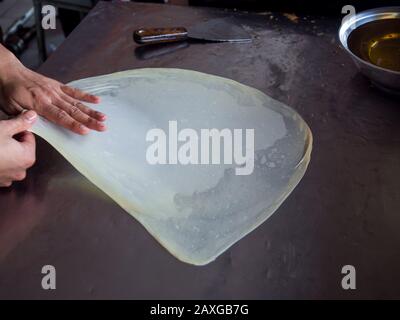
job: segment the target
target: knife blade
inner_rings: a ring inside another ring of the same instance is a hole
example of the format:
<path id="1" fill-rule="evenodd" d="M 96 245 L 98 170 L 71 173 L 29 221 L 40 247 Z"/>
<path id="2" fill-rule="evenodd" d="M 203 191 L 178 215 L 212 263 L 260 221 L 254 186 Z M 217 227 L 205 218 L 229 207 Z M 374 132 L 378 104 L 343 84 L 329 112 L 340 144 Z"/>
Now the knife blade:
<path id="1" fill-rule="evenodd" d="M 228 17 L 230 18 L 218 18 L 209 20 L 198 24 L 188 28 L 182 27 L 156 28 L 145 28 L 134 31 L 134 38 L 135 42 L 142 44 L 183 41 L 190 39 L 214 42 L 251 42 L 252 39 L 248 32 L 243 29 L 243 28 L 235 18 Z"/>

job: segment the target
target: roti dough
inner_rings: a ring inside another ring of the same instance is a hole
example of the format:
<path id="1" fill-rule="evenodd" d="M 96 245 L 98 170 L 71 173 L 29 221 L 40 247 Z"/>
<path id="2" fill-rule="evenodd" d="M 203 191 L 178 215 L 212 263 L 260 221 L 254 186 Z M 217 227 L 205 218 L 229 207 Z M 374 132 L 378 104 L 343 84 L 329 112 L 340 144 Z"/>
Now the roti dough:
<path id="1" fill-rule="evenodd" d="M 76 169 L 107 194 L 140 223 L 171 253 L 179 259 L 190 264 L 201 265 L 209 263 L 272 215 L 303 177 L 310 159 L 312 144 L 312 134 L 306 123 L 295 111 L 258 90 L 228 79 L 189 70 L 148 68 L 133 70 L 75 81 L 68 85 L 102 97 L 99 105 L 88 105 L 108 115 L 106 132 L 92 132 L 86 136 L 80 136 L 40 118 L 31 130 L 46 140 L 66 158 Z M 152 143 L 148 141 L 149 130 L 158 129 L 169 135 L 171 121 L 181 130 L 189 128 L 199 133 L 204 129 L 228 129 L 228 133 L 241 129 L 243 133 L 242 152 L 250 151 L 244 136 L 246 130 L 254 130 L 254 167 L 250 174 L 238 175 L 236 170 L 241 164 L 181 164 L 150 164 L 146 156 Z"/>

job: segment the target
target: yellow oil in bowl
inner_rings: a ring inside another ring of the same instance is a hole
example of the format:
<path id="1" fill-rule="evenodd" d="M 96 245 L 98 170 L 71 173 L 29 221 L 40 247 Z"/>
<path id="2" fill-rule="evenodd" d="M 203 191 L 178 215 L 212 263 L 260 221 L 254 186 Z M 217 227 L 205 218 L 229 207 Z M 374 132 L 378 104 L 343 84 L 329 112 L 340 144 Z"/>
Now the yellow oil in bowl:
<path id="1" fill-rule="evenodd" d="M 351 51 L 360 58 L 377 66 L 394 71 L 400 71 L 400 19 L 386 19 L 371 22 L 364 24 L 351 32 L 348 39 L 348 46 Z"/>

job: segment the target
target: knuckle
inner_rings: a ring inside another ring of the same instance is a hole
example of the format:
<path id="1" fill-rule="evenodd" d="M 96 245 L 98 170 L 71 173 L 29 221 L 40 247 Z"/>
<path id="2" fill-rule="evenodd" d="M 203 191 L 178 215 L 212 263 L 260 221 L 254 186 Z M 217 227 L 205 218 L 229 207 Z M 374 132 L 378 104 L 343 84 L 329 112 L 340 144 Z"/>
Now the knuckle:
<path id="1" fill-rule="evenodd" d="M 29 89 L 30 92 L 32 97 L 35 101 L 42 101 L 44 98 L 44 93 L 42 89 L 36 87 L 34 88 Z"/>
<path id="2" fill-rule="evenodd" d="M 54 86 L 50 85 L 52 84 L 45 83 L 47 84 L 42 85 L 40 89 L 40 92 L 41 90 L 42 94 L 44 94 L 48 96 L 53 96 L 55 91 Z"/>
<path id="3" fill-rule="evenodd" d="M 16 174 L 15 173 L 14 180 L 15 181 L 21 181 L 25 179 L 26 177 L 26 171 L 22 171 L 24 172 L 20 172 Z"/>
<path id="4" fill-rule="evenodd" d="M 70 111 L 70 115 L 74 116 L 80 113 L 80 111 L 78 107 L 74 105 L 72 107 L 71 105 Z"/>
<path id="5" fill-rule="evenodd" d="M 68 115 L 64 110 L 60 109 L 59 108 L 56 112 L 56 118 L 59 120 L 63 120 L 68 117 Z"/>
<path id="6" fill-rule="evenodd" d="M 23 164 L 22 164 L 24 168 L 28 168 L 32 167 L 35 164 L 36 160 L 35 156 L 33 153 L 27 156 L 26 157 L 23 162 Z"/>
<path id="7" fill-rule="evenodd" d="M 86 113 L 88 113 L 90 110 L 87 106 L 80 102 L 78 102 L 77 107 L 81 110 Z"/>
<path id="8" fill-rule="evenodd" d="M 74 96 L 78 98 L 82 97 L 81 96 L 81 92 L 80 90 L 75 88 L 71 88 L 71 91 Z"/>
<path id="9" fill-rule="evenodd" d="M 69 86 L 65 85 L 61 88 L 65 91 L 70 92 L 74 92 L 74 88 L 73 88 Z"/>
<path id="10" fill-rule="evenodd" d="M 72 125 L 72 129 L 75 131 L 80 131 L 82 128 L 81 124 L 79 123 L 80 122 L 74 121 Z"/>
<path id="11" fill-rule="evenodd" d="M 35 164 L 36 160 L 35 156 L 32 156 L 28 161 L 27 165 L 29 166 L 27 167 L 31 167 Z"/>
<path id="12" fill-rule="evenodd" d="M 97 126 L 99 124 L 98 121 L 90 117 L 88 117 L 87 122 L 89 125 L 93 126 Z"/>
<path id="13" fill-rule="evenodd" d="M 47 83 L 42 87 L 46 90 L 49 91 L 53 91 L 53 85 L 48 83 Z"/>
<path id="14" fill-rule="evenodd" d="M 4 182 L 0 182 L 0 187 L 11 187 L 12 183 L 12 181 L 2 181 Z"/>
<path id="15" fill-rule="evenodd" d="M 30 91 L 31 96 L 35 98 L 39 96 L 40 96 L 40 90 L 37 90 L 39 89 L 35 87 L 33 88 L 28 88 L 29 93 Z"/>
<path id="16" fill-rule="evenodd" d="M 44 95 L 43 94 L 41 95 L 37 95 L 33 96 L 34 105 L 37 105 L 42 106 L 47 105 L 48 102 Z"/>
<path id="17" fill-rule="evenodd" d="M 38 104 L 43 104 L 45 99 L 44 100 L 43 96 L 37 95 L 32 98 L 34 98 L 34 102 Z"/>
<path id="18" fill-rule="evenodd" d="M 71 95 L 71 90 L 70 88 L 66 86 L 62 86 L 61 88 L 62 92 L 68 96 L 69 98 Z"/>
<path id="19" fill-rule="evenodd" d="M 54 102 L 60 99 L 59 98 L 59 97 L 56 92 L 52 91 L 48 91 L 47 94 L 47 98 L 51 100 L 50 101 Z"/>

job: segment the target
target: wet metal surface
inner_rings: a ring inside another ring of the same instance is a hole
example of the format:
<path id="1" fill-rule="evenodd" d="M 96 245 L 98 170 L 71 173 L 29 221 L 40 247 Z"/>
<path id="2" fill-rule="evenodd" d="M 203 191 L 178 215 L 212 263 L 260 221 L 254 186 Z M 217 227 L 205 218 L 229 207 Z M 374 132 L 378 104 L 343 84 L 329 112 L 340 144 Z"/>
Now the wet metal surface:
<path id="1" fill-rule="evenodd" d="M 189 37 L 198 39 L 203 40 L 215 41 L 240 42 L 250 42 L 251 38 L 249 34 L 239 25 L 237 20 L 233 18 L 219 18 L 217 19 L 212 19 L 194 26 L 189 29 Z"/>
<path id="2" fill-rule="evenodd" d="M 148 56 L 140 60 L 135 53 L 137 46 L 132 40 L 132 32 L 151 21 L 159 25 L 191 25 L 208 19 L 231 15 L 231 12 L 206 9 L 125 3 L 100 3 L 39 71 L 64 82 L 81 78 L 141 67 L 174 67 L 190 69 L 231 78 L 259 89 L 296 109 L 309 124 L 315 138 L 311 163 L 304 178 L 296 189 L 270 219 L 212 263 L 204 267 L 195 267 L 179 262 L 157 243 L 139 224 L 84 178 L 52 148 L 41 139 L 38 144 L 38 161 L 26 181 L 9 190 L 0 190 L 0 298 L 210 298 L 400 298 L 400 101 L 376 90 L 359 74 L 349 57 L 339 48 L 336 32 L 340 22 L 324 19 L 300 18 L 297 23 L 271 14 L 235 14 L 254 40 L 247 44 L 194 44 L 166 54 Z M 57 272 L 57 291 L 41 290 L 41 268 L 48 264 L 55 265 Z M 341 267 L 348 264 L 354 265 L 357 272 L 357 290 L 344 291 L 341 287 Z"/>

